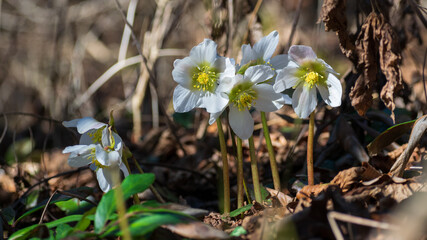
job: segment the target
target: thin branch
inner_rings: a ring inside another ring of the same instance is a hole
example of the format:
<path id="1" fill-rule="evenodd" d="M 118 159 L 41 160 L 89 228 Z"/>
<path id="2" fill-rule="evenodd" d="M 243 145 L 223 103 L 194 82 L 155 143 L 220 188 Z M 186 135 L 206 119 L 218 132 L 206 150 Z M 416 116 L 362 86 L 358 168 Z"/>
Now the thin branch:
<path id="1" fill-rule="evenodd" d="M 49 205 L 53 197 L 57 192 L 59 190 L 55 190 L 51 196 L 50 197 L 44 208 L 41 216 L 39 222 L 39 224 L 42 224 L 44 216 L 46 212 L 47 208 Z"/>
<path id="2" fill-rule="evenodd" d="M 6 134 L 8 127 L 8 121 L 7 117 L 5 113 L 2 113 L 3 116 L 5 120 L 5 124 L 2 134 L 0 138 L 0 143 L 2 142 Z"/>
<path id="3" fill-rule="evenodd" d="M 426 99 L 426 103 L 427 101 L 427 96 L 426 83 L 425 76 L 424 72 L 426 63 L 427 53 L 427 48 L 426 48 L 424 56 L 423 64 L 422 69 L 422 78 L 424 90 L 425 97 Z"/>
<path id="4" fill-rule="evenodd" d="M 58 193 L 64 195 L 79 199 L 80 200 L 85 201 L 95 206 L 99 205 L 95 202 L 91 200 L 81 196 L 80 195 L 68 192 L 57 190 Z"/>
<path id="5" fill-rule="evenodd" d="M 299 0 L 298 6 L 293 20 L 291 33 L 290 33 L 287 46 L 287 49 L 288 51 L 292 43 L 294 34 L 298 23 L 299 18 L 302 5 L 303 0 Z"/>
<path id="6" fill-rule="evenodd" d="M 139 54 L 142 59 L 142 62 L 145 69 L 144 69 L 149 75 L 149 84 L 153 86 L 153 88 L 152 88 L 156 93 L 158 96 L 157 89 L 157 88 L 154 75 L 150 68 L 149 68 L 147 59 L 143 54 L 141 47 L 141 45 L 138 40 L 131 24 L 127 21 L 126 16 L 124 12 L 121 7 L 120 3 L 116 0 L 115 0 L 117 8 L 121 14 L 122 18 L 126 25 L 130 28 L 132 37 L 135 45 Z M 182 144 L 180 141 L 180 139 L 177 135 L 174 124 L 166 112 L 166 111 L 162 103 L 159 103 L 159 108 L 160 112 L 166 116 L 167 122 L 166 122 L 168 127 L 171 131 L 172 134 L 177 142 L 178 145 L 185 155 L 187 153 Z"/>
<path id="7" fill-rule="evenodd" d="M 250 29 L 252 28 L 253 22 L 254 21 L 257 14 L 263 1 L 264 0 L 258 0 L 254 8 L 254 9 L 251 14 L 250 18 L 248 22 L 248 27 L 243 38 L 243 43 L 246 43 L 248 38 Z"/>

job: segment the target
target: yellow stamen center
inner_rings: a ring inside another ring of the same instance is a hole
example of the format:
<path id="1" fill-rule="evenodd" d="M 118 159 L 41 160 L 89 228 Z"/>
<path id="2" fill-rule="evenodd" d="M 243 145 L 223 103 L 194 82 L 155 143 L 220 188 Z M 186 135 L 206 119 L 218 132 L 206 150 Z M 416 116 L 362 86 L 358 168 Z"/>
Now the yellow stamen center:
<path id="1" fill-rule="evenodd" d="M 322 79 L 323 77 L 323 76 L 318 74 L 317 72 L 311 71 L 310 72 L 305 74 L 303 77 L 304 81 L 305 81 L 305 85 L 307 85 L 311 88 L 316 84 L 319 82 L 319 78 Z"/>
<path id="2" fill-rule="evenodd" d="M 256 104 L 255 100 L 257 99 L 257 93 L 256 91 L 252 89 L 252 83 L 246 82 L 238 85 L 234 87 L 231 91 L 229 95 L 230 100 L 234 105 L 236 107 L 241 111 L 246 110 L 244 109 L 249 109 Z"/>

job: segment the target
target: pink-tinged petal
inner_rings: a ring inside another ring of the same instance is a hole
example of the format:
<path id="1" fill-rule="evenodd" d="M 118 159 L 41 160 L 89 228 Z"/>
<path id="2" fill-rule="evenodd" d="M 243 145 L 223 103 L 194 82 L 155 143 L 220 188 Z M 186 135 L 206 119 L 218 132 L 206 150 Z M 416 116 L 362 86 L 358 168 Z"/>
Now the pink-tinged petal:
<path id="1" fill-rule="evenodd" d="M 246 80 L 250 80 L 253 83 L 258 83 L 263 82 L 272 78 L 273 76 L 274 78 L 275 73 L 269 66 L 261 65 L 258 65 L 250 67 L 245 71 L 244 75 L 244 79 Z"/>
<path id="2" fill-rule="evenodd" d="M 270 61 L 271 66 L 276 70 L 280 70 L 284 68 L 288 65 L 289 61 L 288 56 L 287 54 L 281 54 L 272 58 Z"/>
<path id="3" fill-rule="evenodd" d="M 284 105 L 280 103 L 281 98 L 282 100 L 282 96 L 280 93 L 276 93 L 273 89 L 271 85 L 267 84 L 258 84 L 252 87 L 257 93 L 257 99 L 255 100 L 255 104 L 254 106 L 257 110 L 265 112 L 273 112 L 279 109 Z"/>
<path id="4" fill-rule="evenodd" d="M 313 61 L 317 59 L 317 55 L 314 52 L 311 47 L 302 45 L 295 45 L 291 46 L 288 53 L 290 58 L 294 60 L 298 63 L 300 64 L 308 60 Z"/>
<path id="5" fill-rule="evenodd" d="M 200 92 L 194 92 L 188 89 L 183 87 L 179 84 L 175 89 L 173 95 L 173 102 L 174 110 L 177 112 L 186 112 L 190 111 L 201 104 L 200 96 Z"/>
<path id="6" fill-rule="evenodd" d="M 317 96 L 316 89 L 315 87 L 311 88 L 302 86 L 298 87 L 297 87 L 293 94 L 293 101 L 292 105 L 295 112 L 300 118 L 308 118 L 310 114 L 314 111 L 317 105 Z"/>
<path id="7" fill-rule="evenodd" d="M 113 167 L 111 168 L 99 168 L 96 172 L 97 178 L 99 185 L 99 186 L 103 192 L 107 192 L 112 189 L 114 185 L 113 176 L 115 174 L 119 175 L 119 168 L 117 167 Z"/>
<path id="8" fill-rule="evenodd" d="M 297 67 L 293 66 L 293 62 L 289 62 L 291 63 L 281 71 L 279 71 L 276 77 L 275 83 L 274 83 L 273 87 L 276 92 L 282 92 L 286 90 L 286 89 L 293 88 L 297 84 L 299 79 L 295 76 L 295 74 L 298 69 Z"/>
<path id="9" fill-rule="evenodd" d="M 192 76 L 192 69 L 198 66 L 192 61 L 190 57 L 187 57 L 183 59 L 179 59 L 175 60 L 174 65 L 174 69 L 172 70 L 172 74 L 174 81 L 187 88 L 191 88 Z"/>
<path id="10" fill-rule="evenodd" d="M 218 94 L 214 94 L 208 93 L 202 99 L 202 104 L 198 107 L 203 108 L 205 108 L 208 113 L 215 113 L 221 111 L 228 105 L 229 99 L 227 98 L 222 97 L 218 92 Z"/>
<path id="11" fill-rule="evenodd" d="M 242 55 L 242 59 L 240 63 L 241 67 L 242 66 L 248 63 L 253 60 L 256 60 L 256 56 L 252 48 L 249 44 L 245 44 L 241 46 Z"/>
<path id="12" fill-rule="evenodd" d="M 255 52 L 257 60 L 259 58 L 266 60 L 267 60 L 271 58 L 275 51 L 279 41 L 279 35 L 277 31 L 273 31 L 268 35 L 267 36 L 262 38 L 261 40 L 254 44 L 253 48 Z"/>
<path id="13" fill-rule="evenodd" d="M 342 87 L 340 81 L 334 75 L 330 74 L 329 75 L 326 83 L 327 85 L 326 86 L 322 85 L 317 85 L 317 87 L 325 103 L 332 107 L 337 107 L 341 105 L 342 89 Z"/>
<path id="14" fill-rule="evenodd" d="M 238 137 L 244 140 L 249 138 L 253 133 L 254 125 L 254 121 L 251 115 L 247 109 L 240 111 L 236 107 L 232 106 L 230 106 L 229 119 L 229 123 L 232 129 Z"/>
<path id="15" fill-rule="evenodd" d="M 190 53 L 190 57 L 193 61 L 194 63 L 198 64 L 208 62 L 206 63 L 210 63 L 213 65 L 217 57 L 217 44 L 213 41 L 209 39 L 205 39 L 204 41 L 191 49 Z"/>

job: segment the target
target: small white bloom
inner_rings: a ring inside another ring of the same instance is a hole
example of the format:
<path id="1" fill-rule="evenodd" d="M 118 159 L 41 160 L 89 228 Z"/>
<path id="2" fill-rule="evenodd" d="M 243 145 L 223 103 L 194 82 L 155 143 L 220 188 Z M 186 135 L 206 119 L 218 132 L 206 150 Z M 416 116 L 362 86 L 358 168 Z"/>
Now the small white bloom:
<path id="1" fill-rule="evenodd" d="M 206 38 L 204 41 L 192 49 L 189 56 L 182 59 L 175 60 L 174 64 L 174 68 L 172 72 L 173 78 L 179 85 L 175 88 L 173 96 L 173 104 L 176 112 L 187 112 L 195 108 L 205 108 L 209 113 L 218 112 L 227 104 L 227 99 L 225 99 L 217 92 L 217 88 L 220 83 L 222 73 L 226 72 L 230 69 L 235 69 L 234 64 L 226 64 L 225 58 L 221 57 L 217 55 L 217 47 L 216 43 Z M 230 60 L 228 63 L 232 63 Z"/>
<path id="2" fill-rule="evenodd" d="M 260 65 L 266 65 L 270 66 L 274 70 L 278 70 L 282 69 L 287 65 L 288 61 L 288 56 L 285 54 L 278 55 L 272 58 L 278 44 L 279 40 L 279 35 L 277 31 L 273 31 L 268 35 L 264 37 L 259 41 L 252 47 L 248 44 L 242 45 L 242 59 L 240 64 L 241 68 L 240 68 L 238 73 L 243 74 L 246 69 L 251 66 Z"/>
<path id="3" fill-rule="evenodd" d="M 333 75 L 338 74 L 325 62 L 317 57 L 311 47 L 299 45 L 294 45 L 289 50 L 289 63 L 283 70 L 278 73 L 274 86 L 274 90 L 279 93 L 291 88 L 295 89 L 292 98 L 292 106 L 297 115 L 301 118 L 307 118 L 315 109 L 317 105 L 317 89 L 325 103 L 333 107 L 337 107 L 341 105 L 342 87 L 338 78 Z"/>
<path id="4" fill-rule="evenodd" d="M 260 111 L 267 112 L 275 111 L 281 108 L 285 103 L 285 102 L 281 94 L 274 91 L 272 85 L 264 83 L 269 79 L 273 77 L 275 73 L 270 67 L 262 65 L 256 65 L 248 68 L 243 75 L 237 74 L 235 77 L 223 82 L 219 87 L 219 91 L 221 91 L 223 95 L 229 99 L 228 105 L 230 110 L 229 113 L 229 124 L 238 137 L 242 139 L 247 139 L 252 135 L 254 126 L 254 121 L 249 111 L 252 107 Z M 211 125 L 220 115 L 225 108 L 222 111 L 212 114 L 210 120 Z"/>
<path id="5" fill-rule="evenodd" d="M 63 153 L 70 153 L 68 160 L 69 165 L 73 167 L 82 167 L 90 164 L 90 168 L 97 172 L 97 177 L 101 190 L 105 192 L 109 191 L 113 186 L 113 181 L 112 177 L 115 171 L 118 174 L 121 169 L 126 177 L 130 174 L 122 161 L 123 142 L 119 135 L 113 132 L 107 124 L 99 122 L 92 118 L 87 117 L 85 118 L 62 122 L 65 127 L 77 127 L 78 132 L 82 135 L 78 145 L 66 147 L 63 151 Z"/>

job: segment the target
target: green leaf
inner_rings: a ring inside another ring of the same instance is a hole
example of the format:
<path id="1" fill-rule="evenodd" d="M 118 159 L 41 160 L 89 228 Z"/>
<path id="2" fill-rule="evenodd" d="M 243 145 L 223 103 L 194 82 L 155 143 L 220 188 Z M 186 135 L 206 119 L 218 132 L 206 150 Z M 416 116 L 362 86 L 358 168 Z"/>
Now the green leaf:
<path id="1" fill-rule="evenodd" d="M 73 231 L 73 228 L 67 224 L 60 224 L 56 229 L 56 237 L 55 239 L 59 240 L 63 239 L 69 235 L 69 233 Z"/>
<path id="2" fill-rule="evenodd" d="M 410 121 L 394 125 L 386 130 L 374 139 L 371 143 L 367 145 L 367 148 L 369 152 L 369 155 L 373 155 L 378 153 L 384 148 L 393 142 L 411 129 L 416 120 L 411 120 L 413 121 Z"/>
<path id="3" fill-rule="evenodd" d="M 237 226 L 230 234 L 230 236 L 236 237 L 240 237 L 239 236 L 247 234 L 247 231 L 241 226 Z"/>
<path id="4" fill-rule="evenodd" d="M 9 206 L 1 210 L 1 213 L 9 225 L 12 225 L 15 219 L 16 214 L 13 208 Z"/>
<path id="5" fill-rule="evenodd" d="M 10 236 L 9 240 L 20 239 L 27 239 L 42 230 L 41 228 L 47 228 L 49 229 L 66 223 L 78 221 L 82 218 L 82 215 L 72 215 L 44 224 L 40 224 L 42 225 L 35 224 L 25 228 L 21 229 Z"/>
<path id="6" fill-rule="evenodd" d="M 125 178 L 121 185 L 123 191 L 124 199 L 128 198 L 132 195 L 142 192 L 149 188 L 149 186 L 153 183 L 155 178 L 154 174 L 148 173 L 144 174 L 132 174 Z M 101 232 L 108 218 L 112 215 L 116 208 L 116 202 L 114 196 L 114 189 L 112 189 L 103 196 L 97 208 L 95 215 L 95 219 L 94 224 L 96 234 L 97 233 Z"/>
<path id="7" fill-rule="evenodd" d="M 253 207 L 253 204 L 249 204 L 247 205 L 242 207 L 235 210 L 231 212 L 230 213 L 230 217 L 235 217 L 248 210 L 251 209 L 252 205 Z"/>
<path id="8" fill-rule="evenodd" d="M 89 226 L 91 222 L 91 219 L 89 218 L 93 217 L 96 211 L 96 207 L 93 207 L 88 211 L 83 214 L 82 219 L 78 222 L 74 228 L 76 230 L 81 231 L 85 231 Z"/>
<path id="9" fill-rule="evenodd" d="M 16 162 L 15 157 L 16 156 L 18 161 L 24 161 L 31 153 L 34 149 L 35 144 L 33 140 L 29 138 L 25 138 L 17 141 L 8 148 L 5 155 L 5 160 L 8 165 L 11 165 Z"/>
<path id="10" fill-rule="evenodd" d="M 25 217 L 35 212 L 44 208 L 48 200 L 47 199 L 35 207 L 29 210 L 22 215 L 16 220 L 14 224 L 15 224 Z M 58 203 L 56 202 L 65 201 L 71 199 L 71 197 L 69 197 L 57 194 L 58 195 L 53 196 L 51 202 L 48 204 Z"/>

